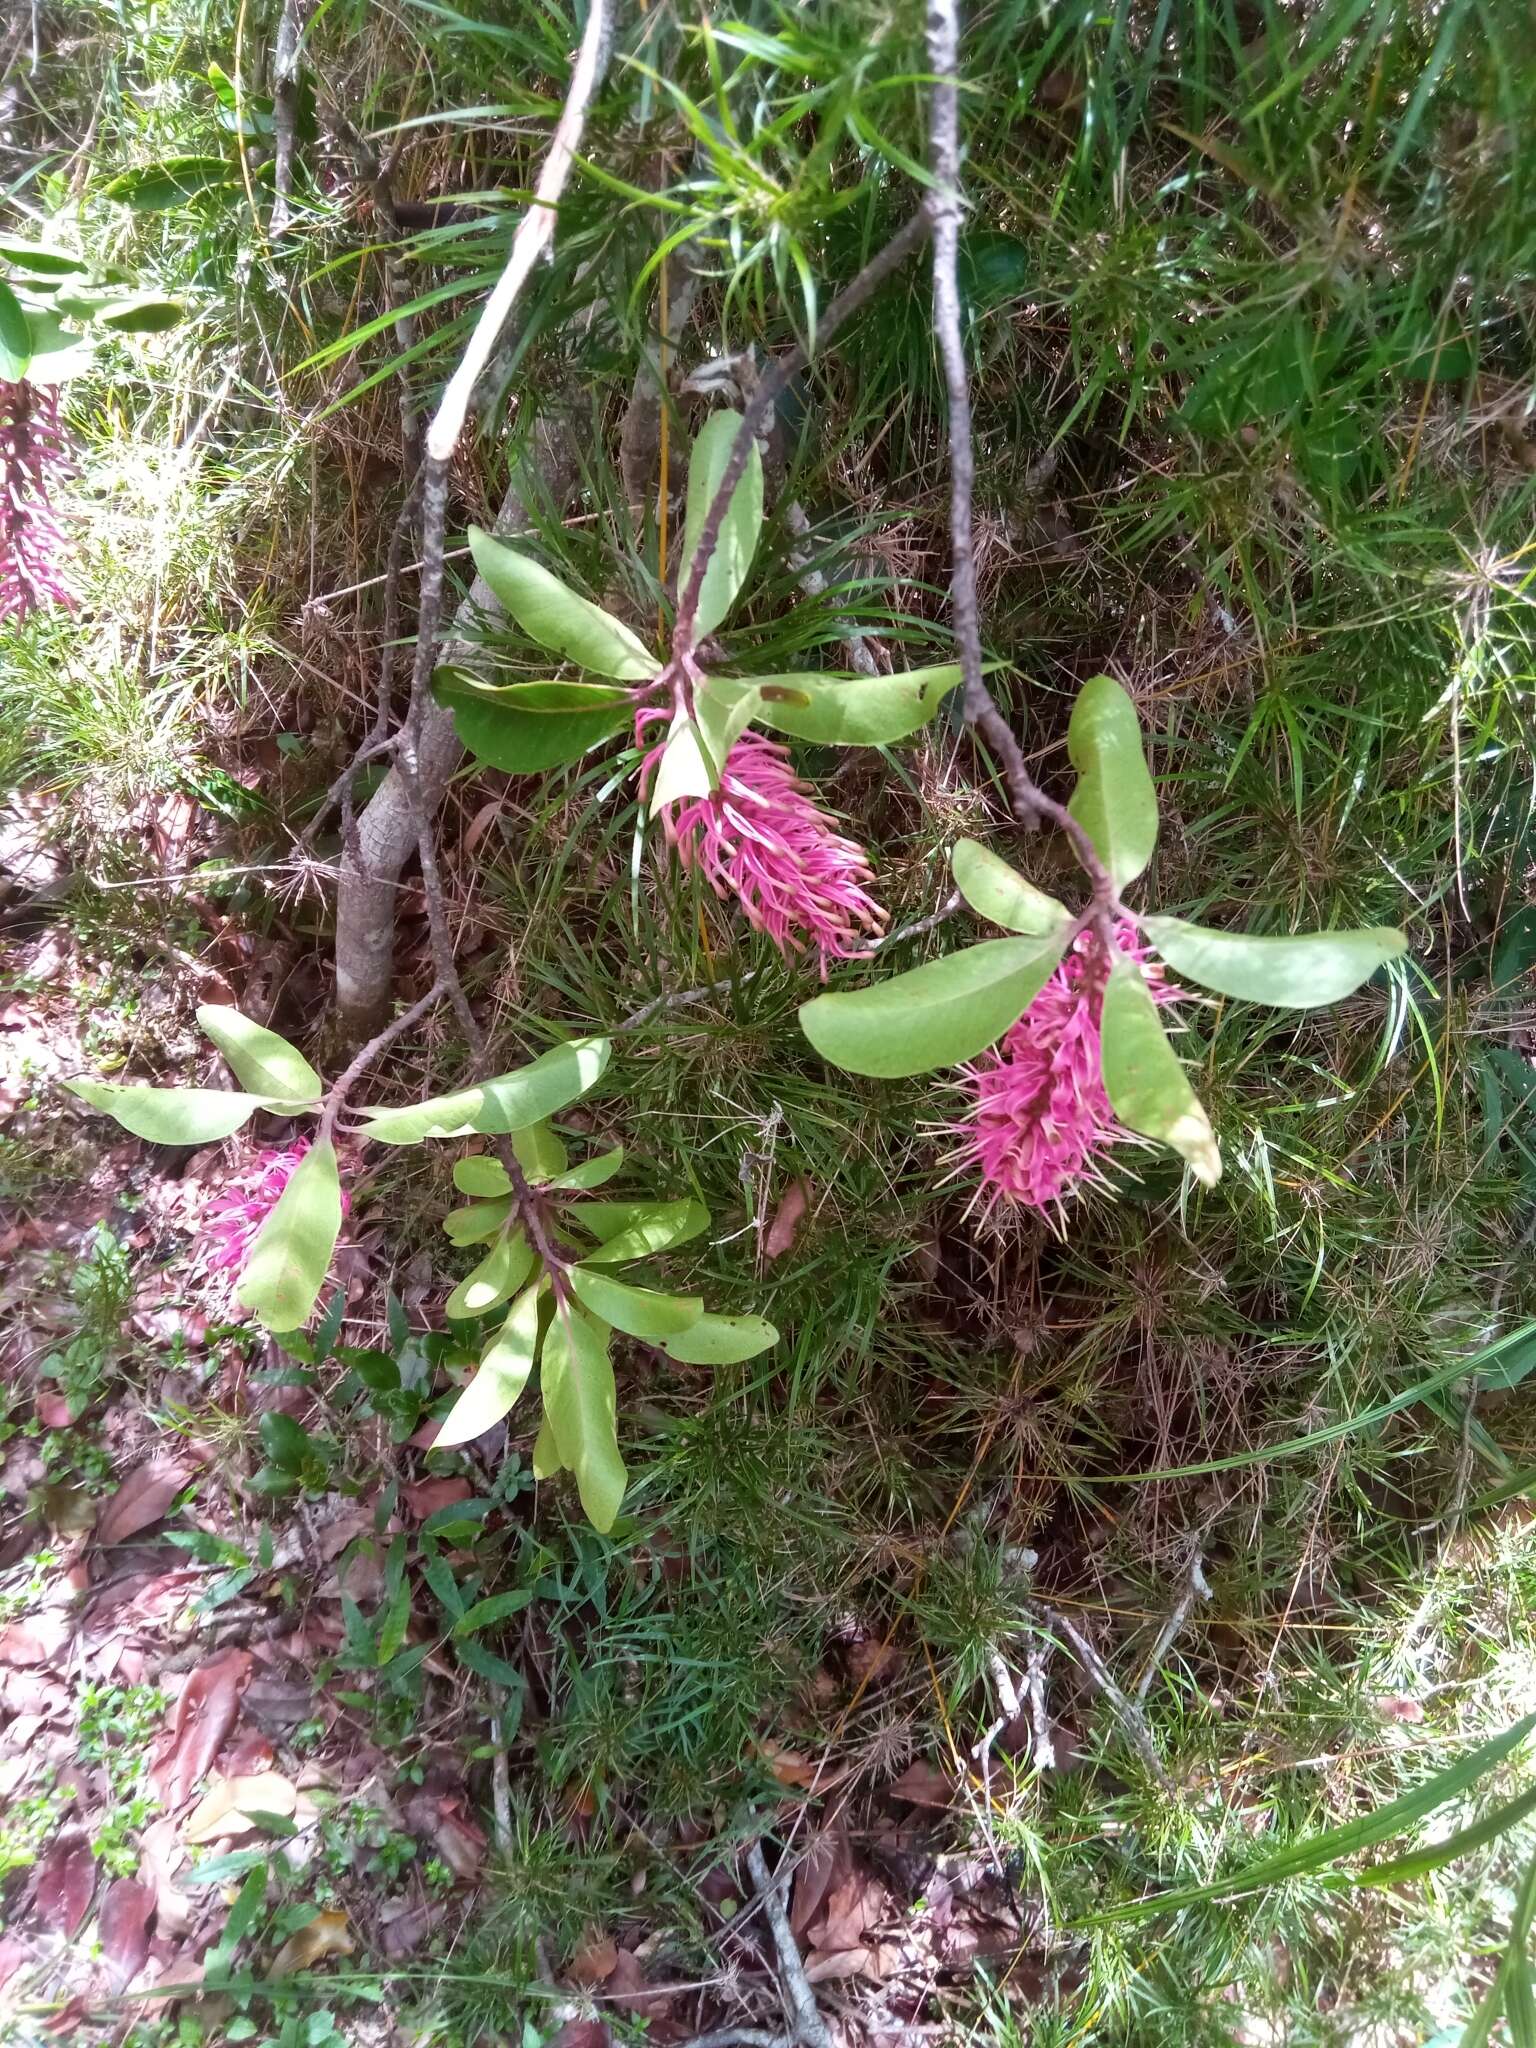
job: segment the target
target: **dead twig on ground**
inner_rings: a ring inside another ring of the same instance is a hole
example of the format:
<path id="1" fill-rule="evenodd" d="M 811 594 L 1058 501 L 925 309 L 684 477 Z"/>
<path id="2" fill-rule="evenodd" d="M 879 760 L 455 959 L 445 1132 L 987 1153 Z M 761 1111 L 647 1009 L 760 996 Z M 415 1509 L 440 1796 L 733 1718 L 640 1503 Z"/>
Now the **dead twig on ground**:
<path id="1" fill-rule="evenodd" d="M 1165 1620 L 1140 1672 L 1134 1690 L 1134 1698 L 1139 1703 L 1145 1700 L 1164 1656 L 1184 1626 L 1197 1600 L 1209 1600 L 1214 1596 L 1204 1574 L 1201 1542 L 1196 1538 L 1187 1566 L 1184 1584 L 1174 1606 Z"/>
<path id="2" fill-rule="evenodd" d="M 1111 1707 L 1124 1733 L 1152 1776 L 1164 1790 L 1173 1791 L 1172 1782 L 1157 1752 L 1148 1724 L 1140 1706 L 1122 1690 L 1093 1644 L 1068 1618 L 1052 1607 L 1042 1605 L 1041 1612 L 1046 1622 L 1074 1651 L 1086 1674 Z"/>
<path id="3" fill-rule="evenodd" d="M 746 1849 L 746 1863 L 767 1917 L 778 1958 L 780 1980 L 795 2017 L 795 2038 L 806 2048 L 833 2048 L 830 2033 L 817 2005 L 786 1910 L 779 1879 L 768 1872 L 760 1840 L 753 1842 Z"/>

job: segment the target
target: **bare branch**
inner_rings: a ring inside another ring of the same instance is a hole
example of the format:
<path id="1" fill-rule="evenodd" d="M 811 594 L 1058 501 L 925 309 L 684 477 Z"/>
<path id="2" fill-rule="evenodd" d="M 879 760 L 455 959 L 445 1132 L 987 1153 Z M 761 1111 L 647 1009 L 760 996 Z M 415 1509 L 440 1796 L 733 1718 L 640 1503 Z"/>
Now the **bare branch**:
<path id="1" fill-rule="evenodd" d="M 273 162 L 274 196 L 269 228 L 274 238 L 283 234 L 290 225 L 294 158 L 298 109 L 298 72 L 305 11 L 304 0 L 283 0 L 275 38 L 272 71 L 274 158 Z"/>
<path id="2" fill-rule="evenodd" d="M 364 1073 L 402 1036 L 430 1010 L 446 991 L 440 978 L 424 996 L 377 1034 L 361 1048 L 327 1093 L 323 1106 L 318 1135 L 321 1142 L 331 1139 L 337 1118 L 351 1090 Z"/>
<path id="3" fill-rule="evenodd" d="M 747 1867 L 762 1901 L 777 1951 L 781 1981 L 795 2018 L 795 2035 L 804 2048 L 833 2048 L 830 2033 L 817 2005 L 788 1917 L 778 1879 L 767 1871 L 761 1841 L 749 1844 L 746 1853 Z"/>

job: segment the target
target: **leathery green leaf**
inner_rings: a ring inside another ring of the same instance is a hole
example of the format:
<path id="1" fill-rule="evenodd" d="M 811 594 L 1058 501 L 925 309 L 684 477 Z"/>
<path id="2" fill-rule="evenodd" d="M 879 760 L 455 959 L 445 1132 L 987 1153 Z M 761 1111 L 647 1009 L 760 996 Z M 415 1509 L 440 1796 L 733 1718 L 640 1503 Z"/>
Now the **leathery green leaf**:
<path id="1" fill-rule="evenodd" d="M 694 1324 L 676 1336 L 664 1339 L 661 1348 L 671 1357 L 680 1362 L 703 1365 L 720 1365 L 738 1363 L 754 1356 L 778 1342 L 779 1330 L 763 1318 L 751 1314 L 731 1315 L 706 1311 Z"/>
<path id="2" fill-rule="evenodd" d="M 852 1072 L 884 1079 L 908 1076 L 967 1061 L 1000 1038 L 1034 1000 L 1064 952 L 1065 932 L 1043 935 L 986 941 L 855 992 L 818 996 L 800 1007 L 800 1023 L 811 1044 L 831 1063 Z"/>
<path id="3" fill-rule="evenodd" d="M 571 1213 L 574 1219 L 604 1238 L 600 1249 L 583 1254 L 582 1263 L 587 1266 L 622 1263 L 666 1250 L 691 1239 L 709 1226 L 709 1212 L 696 1200 L 687 1198 L 652 1204 L 585 1204 Z M 630 1212 L 627 1219 L 612 1232 L 604 1235 L 598 1219 L 603 1211 L 613 1209 Z"/>
<path id="4" fill-rule="evenodd" d="M 559 1304 L 545 1337 L 541 1365 L 541 1386 L 545 1411 L 561 1463 L 574 1473 L 583 1507 L 594 1526 L 603 1534 L 612 1529 L 628 1479 L 617 1443 L 615 1383 L 609 1351 L 610 1329 L 569 1299 Z"/>
<path id="5" fill-rule="evenodd" d="M 477 1199 L 495 1199 L 511 1193 L 511 1182 L 501 1162 L 490 1154 L 470 1154 L 454 1162 L 452 1173 L 454 1185 L 459 1192 Z"/>
<path id="6" fill-rule="evenodd" d="M 207 1089 L 163 1089 L 131 1084 L 113 1084 L 82 1078 L 67 1080 L 63 1085 L 86 1102 L 113 1117 L 124 1129 L 151 1142 L 172 1145 L 202 1145 L 227 1137 L 246 1123 L 257 1109 L 267 1106 L 263 1095 Z"/>
<path id="7" fill-rule="evenodd" d="M 1355 928 L 1281 936 L 1256 937 L 1209 929 L 1168 916 L 1148 916 L 1141 923 L 1158 952 L 1183 976 L 1203 987 L 1228 996 L 1283 1008 L 1308 1009 L 1329 1005 L 1351 994 L 1381 965 L 1404 954 L 1408 944 L 1403 932 L 1387 927 Z"/>
<path id="8" fill-rule="evenodd" d="M 961 839 L 952 851 L 951 864 L 955 883 L 968 905 L 980 916 L 1011 931 L 1039 937 L 1056 931 L 1071 922 L 1071 914 L 1063 904 L 1034 886 L 997 855 L 973 840 Z"/>
<path id="9" fill-rule="evenodd" d="M 1084 827 L 1118 888 L 1122 888 L 1144 871 L 1155 848 L 1158 826 L 1157 796 L 1144 756 L 1140 727 L 1134 704 L 1121 685 L 1105 674 L 1085 682 L 1075 703 L 1068 728 L 1068 752 L 1080 779 L 1068 806 L 1072 816 Z"/>
<path id="10" fill-rule="evenodd" d="M 743 474 L 732 492 L 701 586 L 695 628 L 700 637 L 714 631 L 727 616 L 747 578 L 760 533 L 763 514 L 763 479 L 761 459 L 754 439 Z M 736 413 L 725 409 L 711 414 L 695 439 L 690 457 L 684 529 L 678 580 L 680 593 L 688 584 L 706 516 L 723 478 L 742 418 Z"/>
<path id="11" fill-rule="evenodd" d="M 883 745 L 905 739 L 931 721 L 946 696 L 961 681 L 958 665 L 945 664 L 894 674 L 869 677 L 818 672 L 773 674 L 743 679 L 738 687 L 752 687 L 756 692 L 753 721 L 809 741 L 849 745 Z"/>
<path id="12" fill-rule="evenodd" d="M 534 1254 L 520 1231 L 511 1230 L 494 1242 L 480 1264 L 454 1289 L 445 1305 L 445 1312 L 449 1318 L 462 1318 L 485 1313 L 510 1298 L 523 1284 L 534 1265 Z"/>
<path id="13" fill-rule="evenodd" d="M 467 535 L 477 570 L 506 610 L 532 640 L 595 673 L 618 680 L 646 680 L 658 674 L 661 665 L 627 626 L 562 584 L 550 571 L 473 525 Z"/>
<path id="14" fill-rule="evenodd" d="M 536 1479 L 542 1481 L 552 1478 L 565 1468 L 558 1449 L 549 1417 L 545 1415 L 541 1420 L 531 1455 L 531 1468 Z"/>
<path id="15" fill-rule="evenodd" d="M 473 1202 L 462 1208 L 449 1212 L 443 1221 L 444 1232 L 455 1245 L 465 1246 L 487 1241 L 498 1233 L 511 1215 L 512 1201 L 509 1197 Z"/>
<path id="16" fill-rule="evenodd" d="M 644 1342 L 660 1344 L 698 1324 L 704 1312 L 701 1299 L 666 1294 L 633 1286 L 600 1271 L 592 1271 L 577 1263 L 569 1269 L 570 1285 L 584 1306 L 604 1322 Z"/>
<path id="17" fill-rule="evenodd" d="M 542 1278 L 517 1296 L 503 1325 L 488 1346 L 472 1379 L 463 1389 L 444 1422 L 432 1448 L 441 1449 L 473 1441 L 503 1419 L 517 1401 L 528 1381 L 537 1355 L 540 1318 L 540 1292 L 546 1284 Z"/>
<path id="18" fill-rule="evenodd" d="M 564 1108 L 594 1084 L 607 1066 L 612 1044 L 604 1038 L 588 1038 L 556 1046 L 523 1068 L 469 1088 L 421 1104 L 368 1111 L 362 1134 L 380 1143 L 400 1145 L 419 1143 L 429 1138 L 519 1132 Z"/>
<path id="19" fill-rule="evenodd" d="M 1114 959 L 1106 988 L 1101 1022 L 1103 1083 L 1112 1108 L 1126 1128 L 1171 1146 L 1185 1159 L 1198 1180 L 1211 1187 L 1220 1177 L 1220 1155 L 1209 1120 L 1165 1034 L 1156 1004 L 1138 968 L 1122 954 Z"/>
<path id="20" fill-rule="evenodd" d="M 341 1190 L 335 1149 L 327 1139 L 310 1146 L 259 1231 L 235 1291 L 236 1298 L 269 1330 L 286 1333 L 303 1327 L 313 1310 L 330 1265 L 342 1218 Z"/>
<path id="21" fill-rule="evenodd" d="M 321 1077 L 301 1053 L 284 1038 L 249 1019 L 231 1006 L 203 1005 L 196 1012 L 199 1025 L 223 1055 L 243 1088 L 257 1095 L 295 1103 L 316 1103 L 324 1091 Z"/>

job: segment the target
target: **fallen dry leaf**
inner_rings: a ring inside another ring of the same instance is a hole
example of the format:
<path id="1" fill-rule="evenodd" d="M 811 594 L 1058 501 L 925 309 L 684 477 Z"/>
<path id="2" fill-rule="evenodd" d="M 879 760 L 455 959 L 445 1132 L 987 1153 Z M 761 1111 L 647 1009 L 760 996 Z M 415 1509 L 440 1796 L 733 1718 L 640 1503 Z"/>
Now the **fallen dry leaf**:
<path id="1" fill-rule="evenodd" d="M 566 1974 L 572 1983 L 583 1989 L 592 1990 L 604 1983 L 612 1976 L 618 1964 L 619 1954 L 617 1943 L 609 1936 L 600 1936 L 590 1929 L 567 1964 Z"/>
<path id="2" fill-rule="evenodd" d="M 95 1883 L 95 1861 L 87 1834 L 82 1827 L 66 1827 L 57 1834 L 39 1862 L 34 1904 L 37 1917 L 45 1926 L 68 1937 L 76 1933 L 88 1910 Z"/>
<path id="3" fill-rule="evenodd" d="M 278 1773 L 266 1772 L 240 1777 L 214 1778 L 183 1828 L 183 1840 L 197 1846 L 219 1837 L 240 1835 L 254 1831 L 261 1824 L 255 1816 L 274 1814 L 287 1818 L 293 1814 L 298 1794 L 291 1781 Z"/>
<path id="4" fill-rule="evenodd" d="M 474 1490 L 463 1476 L 447 1476 L 405 1485 L 402 1489 L 403 1497 L 413 1516 L 420 1521 L 441 1509 L 470 1499 Z"/>
<path id="5" fill-rule="evenodd" d="M 235 1722 L 242 1690 L 250 1674 L 253 1661 L 250 1652 L 234 1648 L 198 1667 L 190 1676 L 177 1701 L 165 1753 L 151 1774 L 163 1807 L 173 1811 L 187 1801 L 204 1779 Z"/>
<path id="6" fill-rule="evenodd" d="M 809 1206 L 810 1194 L 809 1184 L 803 1180 L 796 1180 L 790 1184 L 778 1204 L 765 1237 L 764 1256 L 766 1261 L 772 1261 L 784 1255 L 791 1249 Z"/>
<path id="7" fill-rule="evenodd" d="M 929 1763 L 920 1759 L 915 1761 L 887 1788 L 891 1794 L 912 1804 L 938 1810 L 947 1809 L 952 1802 L 954 1789 L 952 1780 Z"/>
<path id="8" fill-rule="evenodd" d="M 101 1511 L 96 1524 L 96 1541 L 103 1546 L 117 1545 L 163 1518 L 177 1495 L 186 1487 L 192 1475 L 190 1465 L 160 1453 L 130 1473 Z"/>
<path id="9" fill-rule="evenodd" d="M 350 1933 L 346 1914 L 339 1910 L 319 1913 L 285 1942 L 274 1959 L 267 1974 L 271 1980 L 311 1968 L 317 1962 L 331 1956 L 351 1956 L 356 1950 Z"/>
<path id="10" fill-rule="evenodd" d="M 37 1667 L 51 1664 L 65 1645 L 70 1632 L 67 1617 L 58 1610 L 50 1609 L 12 1623 L 0 1630 L 0 1663 L 12 1666 Z"/>
<path id="11" fill-rule="evenodd" d="M 150 1950 L 149 1924 L 156 1905 L 156 1894 L 150 1886 L 128 1878 L 120 1878 L 109 1884 L 98 1915 L 97 1936 L 110 1982 L 116 1991 L 125 1990 L 141 1970 Z"/>
<path id="12" fill-rule="evenodd" d="M 770 1738 L 765 1738 L 757 1745 L 759 1755 L 766 1764 L 775 1780 L 783 1785 L 802 1789 L 811 1787 L 817 1780 L 817 1764 L 802 1754 L 792 1750 Z"/>

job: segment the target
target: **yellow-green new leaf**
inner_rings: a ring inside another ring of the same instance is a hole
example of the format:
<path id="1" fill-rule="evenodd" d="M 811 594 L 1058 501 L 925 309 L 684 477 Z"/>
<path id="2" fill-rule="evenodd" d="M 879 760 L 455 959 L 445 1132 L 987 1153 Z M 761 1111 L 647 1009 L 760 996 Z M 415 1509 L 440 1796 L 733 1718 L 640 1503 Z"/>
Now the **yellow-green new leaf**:
<path id="1" fill-rule="evenodd" d="M 540 1292 L 546 1283 L 541 1279 L 518 1296 L 502 1326 L 485 1351 L 473 1378 L 464 1388 L 444 1422 L 432 1448 L 443 1449 L 473 1441 L 506 1417 L 526 1386 L 537 1355 L 540 1318 Z"/>
<path id="2" fill-rule="evenodd" d="M 772 674 L 753 677 L 738 684 L 756 690 L 753 721 L 813 742 L 848 745 L 886 745 L 908 737 L 932 720 L 946 696 L 961 680 L 958 665 L 944 664 L 899 673 L 869 677 L 818 672 Z"/>
<path id="3" fill-rule="evenodd" d="M 258 1233 L 234 1294 L 267 1330 L 283 1333 L 301 1329 L 312 1312 L 330 1266 L 342 1218 L 342 1201 L 336 1153 L 328 1139 L 308 1149 Z"/>
<path id="4" fill-rule="evenodd" d="M 66 1080 L 64 1086 L 95 1108 L 106 1113 L 128 1131 L 151 1142 L 170 1145 L 203 1145 L 223 1138 L 243 1126 L 257 1109 L 267 1106 L 267 1099 L 260 1095 L 197 1088 L 163 1089 L 133 1084 L 114 1084 L 83 1078 Z"/>
<path id="5" fill-rule="evenodd" d="M 1159 953 L 1186 979 L 1226 996 L 1285 1008 L 1308 1009 L 1329 1005 L 1353 993 L 1377 968 L 1407 951 L 1406 935 L 1392 927 L 1356 928 L 1282 936 L 1255 937 L 1209 929 L 1165 915 L 1144 918 L 1144 929 Z"/>
<path id="6" fill-rule="evenodd" d="M 1085 682 L 1075 703 L 1068 728 L 1068 752 L 1080 778 L 1067 808 L 1088 833 L 1117 888 L 1122 888 L 1144 871 L 1155 848 L 1158 826 L 1157 794 L 1144 756 L 1140 727 L 1134 704 L 1120 684 L 1102 674 Z"/>
<path id="7" fill-rule="evenodd" d="M 616 1391 L 608 1344 L 610 1330 L 569 1299 L 559 1305 L 544 1340 L 540 1379 L 545 1411 L 562 1465 L 574 1472 L 584 1511 L 602 1534 L 612 1529 L 628 1479 L 618 1446 L 616 1428 Z"/>
<path id="8" fill-rule="evenodd" d="M 830 1062 L 849 1071 L 879 1078 L 905 1077 L 965 1062 L 999 1039 L 1033 1001 L 1058 963 L 1065 944 L 1065 930 L 1038 937 L 989 940 L 852 993 L 821 995 L 800 1007 L 800 1025 L 813 1046 Z"/>
<path id="9" fill-rule="evenodd" d="M 954 880 L 966 902 L 979 916 L 1008 930 L 1039 937 L 1063 929 L 1072 919 L 1065 905 L 1040 890 L 989 849 L 972 840 L 961 839 L 950 856 Z"/>
<path id="10" fill-rule="evenodd" d="M 460 1209 L 452 1211 L 444 1218 L 442 1228 L 452 1242 L 462 1247 L 489 1241 L 502 1229 L 512 1213 L 512 1199 L 508 1197 L 473 1202 Z"/>
<path id="11" fill-rule="evenodd" d="M 583 1191 L 599 1187 L 615 1176 L 622 1165 L 625 1154 L 622 1145 L 585 1160 L 576 1167 L 558 1174 L 547 1183 L 552 1190 Z"/>
<path id="12" fill-rule="evenodd" d="M 545 1120 L 511 1133 L 512 1149 L 519 1165 L 530 1182 L 541 1185 L 552 1181 L 555 1176 L 563 1172 L 568 1162 L 568 1153 L 562 1140 Z"/>
<path id="13" fill-rule="evenodd" d="M 531 1454 L 531 1466 L 535 1479 L 545 1481 L 555 1476 L 565 1468 L 557 1447 L 552 1426 L 546 1414 L 541 1420 Z"/>
<path id="14" fill-rule="evenodd" d="M 579 1264 L 569 1268 L 569 1282 L 583 1305 L 602 1321 L 646 1343 L 663 1344 L 699 1322 L 704 1312 L 702 1299 L 670 1295 L 630 1285 L 600 1271 L 590 1270 Z"/>
<path id="15" fill-rule="evenodd" d="M 732 493 L 700 589 L 695 628 L 700 637 L 712 632 L 726 618 L 748 575 L 762 525 L 763 481 L 761 458 L 754 439 L 745 468 Z M 737 413 L 727 410 L 712 414 L 695 439 L 690 458 L 683 540 L 677 588 L 681 594 L 689 583 L 705 519 L 727 468 L 741 420 Z"/>
<path id="16" fill-rule="evenodd" d="M 1114 1113 L 1128 1129 L 1161 1142 L 1180 1153 L 1202 1185 L 1213 1186 L 1220 1176 L 1220 1155 L 1209 1120 L 1165 1034 L 1156 1004 L 1138 968 L 1123 955 L 1116 955 L 1106 987 L 1101 1022 L 1103 1083 Z"/>
<path id="17" fill-rule="evenodd" d="M 467 535 L 477 570 L 506 610 L 532 640 L 595 673 L 619 680 L 635 681 L 653 678 L 662 666 L 628 627 L 568 588 L 542 566 L 472 525 Z"/>
<path id="18" fill-rule="evenodd" d="M 779 1330 L 763 1318 L 751 1314 L 733 1315 L 705 1312 L 693 1325 L 676 1336 L 663 1340 L 661 1348 L 671 1357 L 680 1362 L 703 1365 L 724 1365 L 744 1361 L 769 1348 L 779 1340 Z"/>
<path id="19" fill-rule="evenodd" d="M 701 1203 L 688 1197 L 672 1201 L 647 1204 L 585 1204 L 571 1212 L 574 1219 L 604 1239 L 599 1249 L 582 1254 L 582 1263 L 587 1266 L 616 1264 L 656 1254 L 687 1241 L 709 1227 L 709 1213 Z M 617 1212 L 623 1219 L 611 1233 L 602 1228 L 609 1214 Z"/>
<path id="20" fill-rule="evenodd" d="M 432 1138 L 517 1133 L 559 1111 L 589 1089 L 603 1073 L 612 1050 L 609 1040 L 591 1037 L 556 1046 L 524 1068 L 422 1104 L 368 1111 L 362 1134 L 378 1142 L 397 1145 L 414 1144 Z"/>
<path id="21" fill-rule="evenodd" d="M 273 1100 L 298 1104 L 316 1104 L 323 1093 L 323 1083 L 317 1071 L 289 1041 L 245 1017 L 232 1006 L 204 1005 L 195 1012 L 200 1026 L 223 1055 L 243 1089 Z"/>
<path id="22" fill-rule="evenodd" d="M 512 1230 L 493 1243 L 485 1258 L 452 1292 L 445 1306 L 445 1313 L 451 1319 L 483 1314 L 510 1298 L 524 1283 L 534 1264 L 534 1254 L 520 1231 Z"/>
<path id="23" fill-rule="evenodd" d="M 457 1159 L 452 1170 L 453 1185 L 460 1192 L 478 1200 L 494 1199 L 511 1194 L 511 1181 L 500 1161 L 489 1154 L 472 1154 Z"/>
<path id="24" fill-rule="evenodd" d="M 695 722 L 680 709 L 674 718 L 654 773 L 649 811 L 654 818 L 668 805 L 690 798 L 707 798 L 718 784 L 718 775 L 713 772 Z"/>

